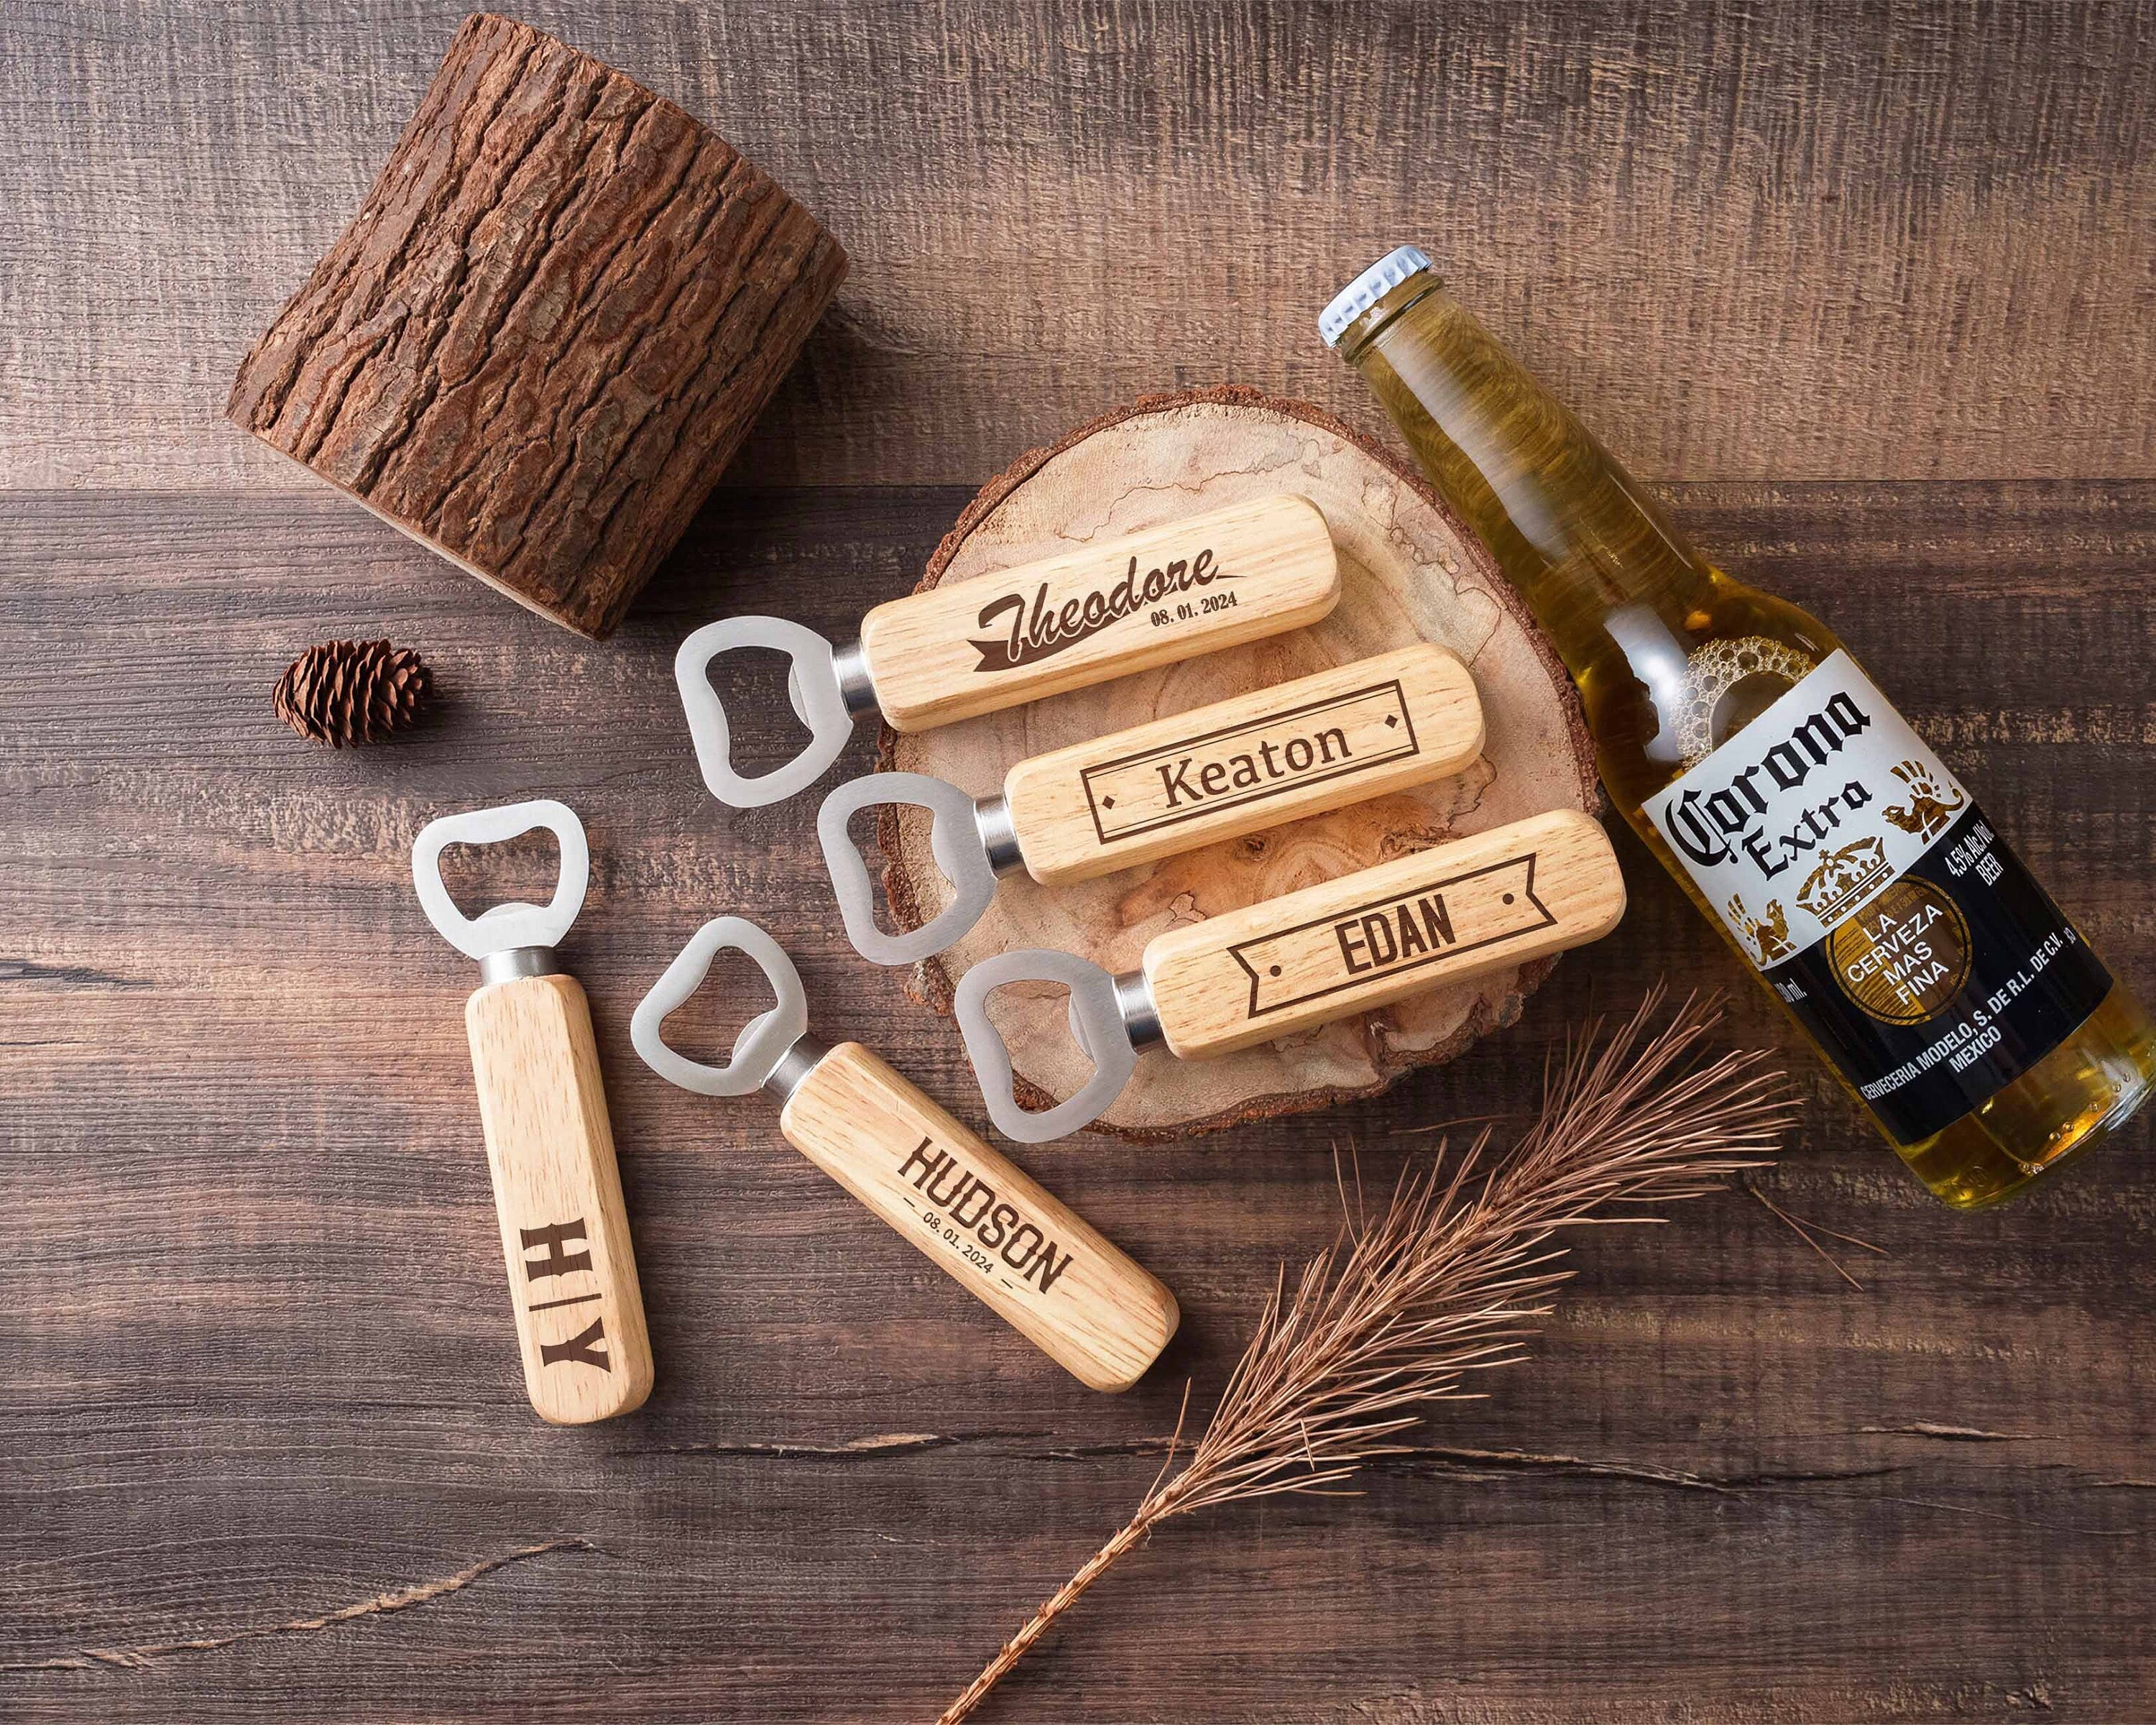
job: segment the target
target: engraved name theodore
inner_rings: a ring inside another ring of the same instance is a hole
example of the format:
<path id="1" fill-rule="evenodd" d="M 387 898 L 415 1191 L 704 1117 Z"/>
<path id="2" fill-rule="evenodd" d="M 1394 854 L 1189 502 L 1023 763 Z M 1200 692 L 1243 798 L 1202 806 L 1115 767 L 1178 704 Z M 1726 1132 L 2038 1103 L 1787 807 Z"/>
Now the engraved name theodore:
<path id="1" fill-rule="evenodd" d="M 1138 557 L 1132 556 L 1122 579 L 1066 597 L 1051 593 L 1050 583 L 1040 583 L 1029 602 L 1024 593 L 1005 593 L 992 601 L 978 612 L 978 626 L 1000 630 L 998 636 L 970 641 L 978 655 L 975 673 L 997 673 L 1019 669 L 1059 654 L 1127 619 L 1234 578 L 1216 562 L 1214 551 L 1207 547 L 1188 558 L 1174 558 L 1141 573 Z M 1233 594 L 1219 593 L 1178 603 L 1152 616 L 1156 626 L 1235 603 Z"/>
<path id="2" fill-rule="evenodd" d="M 1452 877 L 1230 947 L 1228 951 L 1250 978 L 1247 1017 L 1253 1019 L 1368 982 L 1373 976 L 1411 971 L 1556 923 L 1556 914 L 1534 894 L 1537 852 L 1530 851 Z"/>
<path id="3" fill-rule="evenodd" d="M 1398 680 L 1389 680 L 1298 707 L 1086 768 L 1081 778 L 1096 834 L 1104 844 L 1175 825 L 1219 809 L 1239 807 L 1415 754 L 1419 747 L 1404 690 Z"/>

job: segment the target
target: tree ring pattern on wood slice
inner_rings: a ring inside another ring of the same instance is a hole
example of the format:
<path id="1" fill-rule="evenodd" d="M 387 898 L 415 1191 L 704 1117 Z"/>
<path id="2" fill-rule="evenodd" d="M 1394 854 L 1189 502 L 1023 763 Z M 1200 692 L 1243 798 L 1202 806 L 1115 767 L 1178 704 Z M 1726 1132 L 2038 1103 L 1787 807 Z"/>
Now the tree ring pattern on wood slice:
<path id="1" fill-rule="evenodd" d="M 1330 617 L 1307 629 L 910 737 L 883 729 L 880 765 L 944 778 L 977 796 L 993 793 L 1018 759 L 1423 639 L 1451 647 L 1471 669 L 1485 708 L 1488 737 L 1481 758 L 1460 776 L 1080 885 L 1045 889 L 1020 874 L 1007 879 L 987 915 L 952 947 L 915 968 L 909 992 L 947 1015 L 957 978 L 983 957 L 1019 946 L 1073 951 L 1118 973 L 1136 968 L 1147 941 L 1166 929 L 1259 901 L 1410 851 L 1551 809 L 1601 809 L 1593 754 L 1577 696 L 1555 653 L 1478 541 L 1411 470 L 1318 408 L 1226 386 L 1143 399 L 1022 457 L 977 495 L 930 561 L 920 591 L 1273 491 L 1308 496 L 1325 513 L 1339 551 L 1344 593 Z M 1381 1091 L 1412 1068 L 1453 1060 L 1488 1030 L 1511 1024 L 1555 961 L 1543 960 L 1218 1060 L 1185 1063 L 1154 1050 L 1095 1129 L 1137 1140 L 1178 1137 Z M 1014 1059 L 1021 1101 L 1034 1107 L 1072 1094 L 1089 1072 L 1069 1033 L 1060 992 L 999 990 L 992 1013 Z M 916 809 L 891 806 L 879 822 L 891 912 L 900 928 L 919 927 L 949 903 L 951 891 L 929 855 L 929 824 Z"/>

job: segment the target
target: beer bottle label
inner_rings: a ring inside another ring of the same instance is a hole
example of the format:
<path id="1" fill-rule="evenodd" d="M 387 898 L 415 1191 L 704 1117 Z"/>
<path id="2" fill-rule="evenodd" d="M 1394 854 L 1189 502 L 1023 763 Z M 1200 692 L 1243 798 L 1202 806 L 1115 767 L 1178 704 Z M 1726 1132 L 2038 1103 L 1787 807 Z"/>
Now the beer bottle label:
<path id="1" fill-rule="evenodd" d="M 1939 759 L 1842 650 L 1800 676 L 1772 706 L 1645 803 L 1645 813 L 1767 982 L 1789 1006 L 1900 1144 L 1917 1143 L 1964 1116 L 2049 1053 L 2095 1010 L 2112 986 L 2110 974 Z M 1723 657 L 1744 643 L 1713 643 Z"/>

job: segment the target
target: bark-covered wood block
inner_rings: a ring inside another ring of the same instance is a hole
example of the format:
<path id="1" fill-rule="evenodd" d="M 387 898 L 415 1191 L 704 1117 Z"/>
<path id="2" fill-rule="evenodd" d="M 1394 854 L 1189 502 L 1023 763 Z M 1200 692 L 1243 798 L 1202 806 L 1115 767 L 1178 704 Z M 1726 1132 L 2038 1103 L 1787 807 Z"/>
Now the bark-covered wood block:
<path id="1" fill-rule="evenodd" d="M 227 407 L 234 421 L 415 537 L 531 608 L 595 639 L 608 634 L 708 493 L 844 276 L 841 246 L 774 181 L 694 118 L 621 74 L 534 28 L 495 15 L 470 17 L 354 221 L 244 359 Z"/>

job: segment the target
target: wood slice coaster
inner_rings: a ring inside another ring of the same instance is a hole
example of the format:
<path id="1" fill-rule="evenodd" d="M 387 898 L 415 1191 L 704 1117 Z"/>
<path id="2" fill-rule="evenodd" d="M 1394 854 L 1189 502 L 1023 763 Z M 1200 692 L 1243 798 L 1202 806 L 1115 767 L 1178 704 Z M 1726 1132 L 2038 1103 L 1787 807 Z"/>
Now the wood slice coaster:
<path id="1" fill-rule="evenodd" d="M 1460 777 L 1075 886 L 1042 888 L 1021 874 L 1007 878 L 987 916 L 957 945 L 916 968 L 911 992 L 947 1014 L 956 979 L 980 958 L 1017 947 L 1043 946 L 1077 952 L 1119 973 L 1136 967 L 1147 941 L 1166 928 L 1251 904 L 1430 845 L 1554 808 L 1599 810 L 1601 798 L 1581 709 L 1562 664 L 1486 552 L 1419 476 L 1313 406 L 1226 387 L 1142 400 L 1020 459 L 981 491 L 939 547 L 920 585 L 922 590 L 1249 498 L 1287 490 L 1309 497 L 1324 512 L 1341 555 L 1343 595 L 1332 615 L 1315 626 L 1022 707 L 906 737 L 884 729 L 880 764 L 945 778 L 975 796 L 993 793 L 1018 759 L 1425 639 L 1455 649 L 1472 670 L 1486 714 L 1485 753 Z M 1184 1063 L 1154 1050 L 1096 1129 L 1136 1139 L 1178 1137 L 1382 1091 L 1412 1068 L 1453 1060 L 1489 1029 L 1511 1024 L 1555 960 L 1540 961 L 1215 1061 Z M 992 1002 L 1029 1107 L 1070 1096 L 1090 1070 L 1070 1038 L 1060 990 L 1000 989 Z M 918 927 L 949 902 L 949 888 L 931 858 L 926 815 L 886 807 L 880 826 L 891 913 L 899 927 Z"/>

